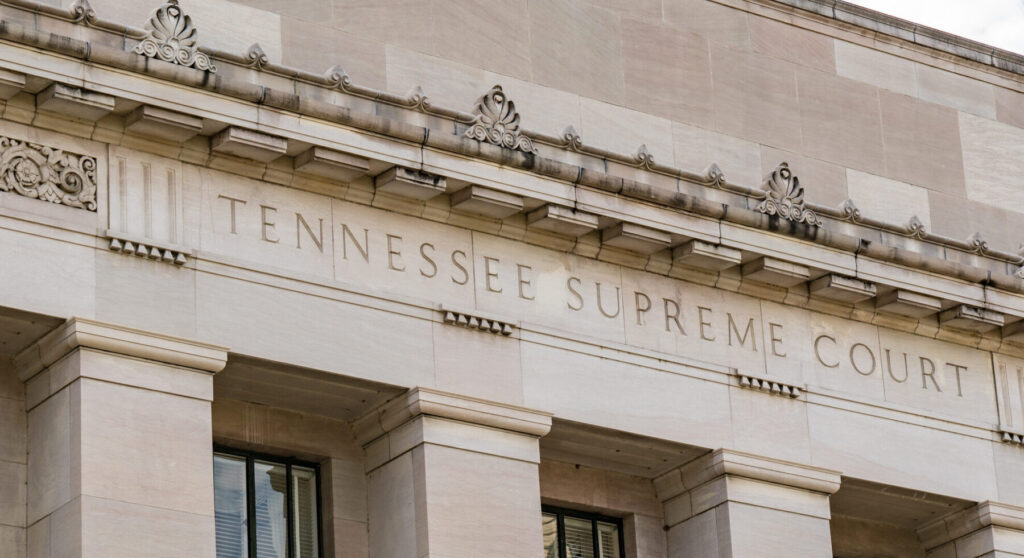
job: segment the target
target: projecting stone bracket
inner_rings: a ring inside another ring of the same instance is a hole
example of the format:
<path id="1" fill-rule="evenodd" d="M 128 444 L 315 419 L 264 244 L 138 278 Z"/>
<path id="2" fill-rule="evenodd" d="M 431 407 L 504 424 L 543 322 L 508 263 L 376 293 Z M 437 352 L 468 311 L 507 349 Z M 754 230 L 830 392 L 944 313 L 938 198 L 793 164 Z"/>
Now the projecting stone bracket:
<path id="1" fill-rule="evenodd" d="M 150 240 L 145 240 L 113 231 L 104 231 L 104 236 L 109 240 L 108 247 L 111 251 L 117 252 L 172 264 L 180 266 L 186 264 L 192 252 L 184 247 L 161 243 L 157 243 Z"/>
<path id="2" fill-rule="evenodd" d="M 514 324 L 509 321 L 463 312 L 441 307 L 440 310 L 442 314 L 444 323 L 478 330 L 504 336 L 509 336 L 513 333 Z"/>
<path id="3" fill-rule="evenodd" d="M 1017 433 L 1003 430 L 1000 434 L 1003 442 L 1015 444 L 1020 445 L 1024 445 L 1024 435 Z"/>
<path id="4" fill-rule="evenodd" d="M 802 395 L 804 388 L 793 385 L 767 379 L 747 375 L 735 370 L 733 371 L 738 378 L 739 384 L 742 387 L 756 390 L 776 395 L 797 399 Z"/>

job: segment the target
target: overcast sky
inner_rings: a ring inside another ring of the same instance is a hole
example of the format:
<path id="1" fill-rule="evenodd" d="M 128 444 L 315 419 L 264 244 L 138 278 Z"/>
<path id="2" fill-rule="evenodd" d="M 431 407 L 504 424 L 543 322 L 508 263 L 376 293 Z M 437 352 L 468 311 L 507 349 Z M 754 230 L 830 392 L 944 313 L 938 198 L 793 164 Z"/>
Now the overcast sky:
<path id="1" fill-rule="evenodd" d="M 847 0 L 853 3 L 944 31 L 949 32 L 1004 49 L 1024 54 L 1024 0 Z"/>

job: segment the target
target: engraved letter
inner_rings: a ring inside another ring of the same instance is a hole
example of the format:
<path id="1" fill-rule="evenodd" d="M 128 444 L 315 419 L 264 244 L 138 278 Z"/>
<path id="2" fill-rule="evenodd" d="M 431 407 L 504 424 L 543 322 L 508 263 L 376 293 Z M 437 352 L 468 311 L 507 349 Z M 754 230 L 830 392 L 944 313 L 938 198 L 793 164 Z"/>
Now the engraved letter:
<path id="1" fill-rule="evenodd" d="M 686 334 L 685 330 L 679 321 L 680 315 L 680 308 L 678 304 L 675 300 L 664 298 L 663 300 L 664 304 L 665 318 L 665 330 L 668 332 L 672 331 L 670 330 L 671 319 L 675 324 L 681 334 L 685 336 Z M 670 306 L 674 309 L 670 311 Z"/>
<path id="2" fill-rule="evenodd" d="M 728 324 L 729 328 L 729 346 L 732 346 L 733 342 L 733 333 L 738 338 L 739 344 L 741 347 L 745 345 L 747 338 L 749 337 L 752 343 L 752 351 L 756 352 L 756 338 L 754 334 L 754 325 L 753 318 L 749 318 L 746 328 L 742 336 L 740 334 L 731 314 L 732 313 L 727 313 Z"/>
<path id="3" fill-rule="evenodd" d="M 260 205 L 261 209 L 262 227 L 261 231 L 263 240 L 272 243 L 278 243 L 280 239 L 278 238 L 271 238 L 268 233 L 274 230 L 275 223 L 268 219 L 268 210 L 271 212 L 276 212 L 276 208 L 268 206 Z"/>
<path id="4" fill-rule="evenodd" d="M 862 343 L 855 343 L 850 350 L 850 360 L 855 371 L 862 375 L 867 376 L 871 375 L 875 370 L 877 362 L 875 356 L 869 347 Z M 862 347 L 870 357 L 871 361 L 871 367 L 867 372 L 863 371 L 860 366 L 858 366 L 855 356 L 855 352 L 858 347 Z"/>
<path id="5" fill-rule="evenodd" d="M 237 234 L 236 223 L 236 208 L 235 204 L 238 203 L 245 205 L 247 202 L 244 200 L 233 198 L 220 194 L 217 199 L 224 199 L 229 200 L 230 210 L 231 234 Z"/>
<path id="6" fill-rule="evenodd" d="M 386 234 L 387 243 L 388 269 L 399 271 L 405 271 L 405 266 L 401 261 L 400 244 L 397 249 L 393 246 L 393 241 L 398 241 L 399 244 L 402 240 L 402 237 L 396 235 Z M 396 260 L 395 256 L 397 256 L 397 264 Z"/>
<path id="7" fill-rule="evenodd" d="M 485 270 L 485 286 L 488 291 L 498 293 L 502 293 L 502 287 L 494 288 L 492 285 L 491 280 L 492 278 L 497 279 L 498 275 L 497 271 L 492 271 L 491 264 L 494 263 L 500 263 L 499 259 L 491 257 L 484 256 Z"/>
<path id="8" fill-rule="evenodd" d="M 453 265 L 461 271 L 463 275 L 463 279 L 460 281 L 456 279 L 454 275 L 451 275 L 451 281 L 459 285 L 464 285 L 468 282 L 469 278 L 468 272 L 464 264 L 459 262 L 455 257 L 460 254 L 464 261 L 467 258 L 466 253 L 460 250 L 456 250 L 452 252 L 451 259 Z"/>
<path id="9" fill-rule="evenodd" d="M 524 279 L 524 272 L 532 271 L 532 267 L 522 264 L 517 264 L 518 296 L 526 300 L 535 300 L 535 295 L 526 295 L 524 287 L 528 287 L 532 286 L 530 279 Z"/>
<path id="10" fill-rule="evenodd" d="M 296 212 L 296 232 L 297 248 L 301 249 L 301 230 L 300 225 L 305 229 L 321 253 L 323 252 L 323 219 L 319 218 L 319 236 L 313 234 L 311 228 L 301 214 Z"/>
<path id="11" fill-rule="evenodd" d="M 890 349 L 885 349 L 887 366 L 889 375 L 895 382 L 899 383 L 903 383 L 907 381 L 909 373 L 908 360 L 907 361 L 908 355 L 905 351 L 903 354 L 904 358 L 904 370 L 905 368 L 904 377 L 901 379 L 897 378 L 893 373 L 893 369 L 891 363 L 890 353 Z"/>
<path id="12" fill-rule="evenodd" d="M 636 321 L 637 325 L 644 325 L 644 314 L 651 309 L 651 300 L 647 295 L 639 291 L 635 291 Z M 641 306 L 641 298 L 645 302 Z"/>
<path id="13" fill-rule="evenodd" d="M 946 365 L 954 368 L 957 383 L 958 395 L 959 397 L 963 397 L 962 387 L 961 382 L 961 371 L 967 372 L 967 368 L 968 367 L 947 362 Z"/>
<path id="14" fill-rule="evenodd" d="M 435 248 L 431 243 L 423 243 L 420 247 L 420 253 L 422 258 L 430 265 L 432 270 L 429 274 L 421 268 L 420 271 L 421 275 L 428 278 L 433 278 L 437 272 L 437 267 L 434 261 L 427 254 L 425 249 L 429 247 L 432 252 Z"/>
<path id="15" fill-rule="evenodd" d="M 566 284 L 568 289 L 578 300 L 578 306 L 573 306 L 572 302 L 567 302 L 568 307 L 572 310 L 577 311 L 583 310 L 584 302 L 583 298 L 577 289 L 573 287 L 573 282 L 576 282 L 577 286 L 581 286 L 581 280 L 577 277 L 568 277 Z"/>
<path id="16" fill-rule="evenodd" d="M 603 316 L 610 318 L 614 318 L 618 316 L 621 311 L 620 287 L 616 286 L 615 289 L 616 309 L 614 314 L 609 314 L 604 310 L 601 299 L 601 283 L 597 281 L 596 285 L 597 301 L 597 305 Z"/>
<path id="17" fill-rule="evenodd" d="M 927 390 L 927 379 L 931 379 L 932 383 L 937 391 L 942 392 L 934 377 L 935 371 L 935 363 L 926 357 L 921 356 L 919 358 L 922 381 L 922 389 Z M 926 362 L 930 371 L 925 373 Z"/>
<path id="18" fill-rule="evenodd" d="M 782 329 L 782 324 L 773 323 L 769 323 L 770 336 L 771 348 L 773 355 L 780 357 L 786 357 L 786 353 L 779 353 L 776 346 L 782 342 L 781 331 L 776 336 L 776 328 Z"/>
<path id="19" fill-rule="evenodd" d="M 711 326 L 711 322 L 705 319 L 704 311 L 710 312 L 713 311 L 709 308 L 703 307 L 698 307 L 698 314 L 700 335 L 703 340 L 710 341 L 714 341 L 716 337 L 712 336 L 708 337 L 705 333 L 705 326 Z"/>
<path id="20" fill-rule="evenodd" d="M 352 232 L 347 225 L 342 224 L 343 234 L 343 259 L 347 259 L 347 247 L 348 239 L 351 239 L 356 248 L 367 263 L 369 263 L 368 240 L 368 229 L 364 229 L 364 244 L 361 246 Z"/>
<path id="21" fill-rule="evenodd" d="M 815 340 L 813 345 L 816 357 L 822 365 L 828 368 L 835 368 L 839 366 L 838 360 L 832 364 L 825 362 L 821 355 L 820 350 L 819 344 L 822 339 L 826 339 L 830 340 L 834 344 L 836 344 L 836 339 L 828 334 L 823 334 L 818 336 Z"/>

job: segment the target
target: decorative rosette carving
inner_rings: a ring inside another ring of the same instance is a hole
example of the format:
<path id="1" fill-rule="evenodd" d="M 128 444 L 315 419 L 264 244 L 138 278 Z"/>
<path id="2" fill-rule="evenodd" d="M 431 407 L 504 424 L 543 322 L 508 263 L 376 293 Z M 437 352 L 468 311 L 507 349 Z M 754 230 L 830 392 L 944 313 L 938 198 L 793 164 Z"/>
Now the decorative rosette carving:
<path id="1" fill-rule="evenodd" d="M 850 221 L 855 223 L 860 221 L 862 217 L 861 212 L 852 199 L 847 199 L 839 205 L 840 218 L 844 220 Z"/>
<path id="2" fill-rule="evenodd" d="M 533 154 L 538 153 L 532 140 L 520 132 L 519 121 L 520 117 L 513 102 L 506 97 L 500 85 L 495 85 L 490 91 L 478 99 L 473 113 L 475 117 L 465 135 L 482 142 L 486 142 L 507 148 Z"/>
<path id="3" fill-rule="evenodd" d="M 704 179 L 703 185 L 719 188 L 723 186 L 726 182 L 724 171 L 715 163 L 712 163 L 703 171 Z"/>
<path id="4" fill-rule="evenodd" d="M 924 223 L 915 215 L 913 215 L 908 222 L 906 226 L 906 230 L 908 235 L 922 240 L 927 234 Z"/>
<path id="5" fill-rule="evenodd" d="M 96 198 L 96 158 L 68 153 L 59 149 L 0 136 L 0 191 L 9 191 L 24 196 L 67 206 L 95 211 L 97 207 Z"/>
<path id="6" fill-rule="evenodd" d="M 804 206 L 804 191 L 797 177 L 793 175 L 787 163 L 783 162 L 768 175 L 762 187 L 766 190 L 765 199 L 756 207 L 757 211 L 770 215 L 777 215 L 782 218 L 799 223 L 804 223 L 814 226 L 822 226 L 823 223 L 818 215 Z"/>
<path id="7" fill-rule="evenodd" d="M 248 48 L 245 57 L 247 61 L 247 66 L 261 71 L 269 62 L 268 56 L 258 43 L 255 43 Z"/>
<path id="8" fill-rule="evenodd" d="M 562 134 L 562 139 L 565 147 L 573 151 L 581 151 L 583 143 L 581 136 L 571 124 L 565 128 Z"/>
<path id="9" fill-rule="evenodd" d="M 182 12 L 177 0 L 168 0 L 168 2 L 155 10 L 146 25 L 147 35 L 134 47 L 134 52 L 153 58 L 189 67 L 216 72 L 215 67 L 208 56 L 198 50 L 197 37 L 198 33 L 190 17 Z"/>

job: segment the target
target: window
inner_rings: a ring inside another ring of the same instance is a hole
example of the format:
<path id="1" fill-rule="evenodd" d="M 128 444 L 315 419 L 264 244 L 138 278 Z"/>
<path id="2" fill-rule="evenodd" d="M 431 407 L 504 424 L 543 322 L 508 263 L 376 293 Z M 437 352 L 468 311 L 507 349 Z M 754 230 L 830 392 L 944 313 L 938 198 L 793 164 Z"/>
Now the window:
<path id="1" fill-rule="evenodd" d="M 321 557 L 319 530 L 319 471 L 316 465 L 290 460 L 218 448 L 214 451 L 214 470 L 216 549 L 216 558 L 317 558 Z"/>
<path id="2" fill-rule="evenodd" d="M 545 553 L 543 558 L 624 558 L 624 544 L 620 519 L 557 508 L 544 506 L 542 515 L 543 535 Z"/>

